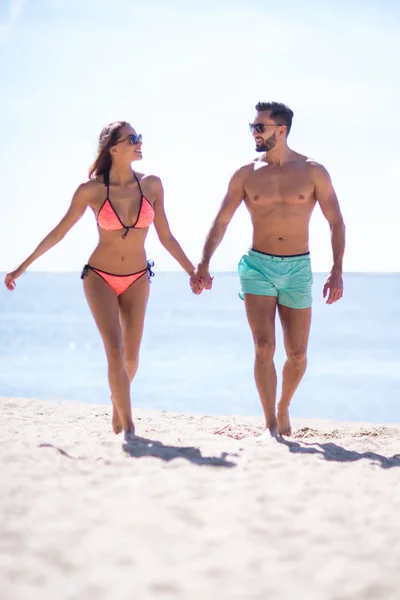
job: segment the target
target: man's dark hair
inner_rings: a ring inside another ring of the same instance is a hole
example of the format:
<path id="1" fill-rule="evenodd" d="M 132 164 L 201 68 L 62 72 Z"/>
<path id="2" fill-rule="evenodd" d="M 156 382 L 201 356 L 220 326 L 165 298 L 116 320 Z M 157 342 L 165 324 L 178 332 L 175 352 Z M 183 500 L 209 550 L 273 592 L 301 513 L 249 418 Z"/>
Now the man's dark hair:
<path id="1" fill-rule="evenodd" d="M 287 136 L 290 131 L 294 114 L 292 110 L 289 107 L 282 103 L 274 102 L 259 102 L 255 107 L 256 112 L 271 111 L 271 119 L 273 119 L 277 125 L 283 125 L 287 127 Z"/>

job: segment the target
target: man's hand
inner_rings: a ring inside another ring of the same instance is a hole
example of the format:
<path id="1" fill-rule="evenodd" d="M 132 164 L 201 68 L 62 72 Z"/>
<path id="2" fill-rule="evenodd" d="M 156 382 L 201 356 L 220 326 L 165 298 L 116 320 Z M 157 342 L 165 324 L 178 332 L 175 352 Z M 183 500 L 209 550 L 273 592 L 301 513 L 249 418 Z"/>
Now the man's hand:
<path id="1" fill-rule="evenodd" d="M 207 265 L 200 263 L 194 274 L 191 275 L 190 280 L 190 285 L 194 294 L 200 294 L 204 289 L 208 289 L 208 290 L 212 288 L 212 283 L 213 277 L 211 277 Z"/>
<path id="2" fill-rule="evenodd" d="M 326 302 L 328 304 L 332 304 L 336 302 L 342 298 L 343 294 L 343 283 L 342 272 L 332 270 L 324 285 L 323 292 L 323 296 L 325 299 L 328 295 Z M 327 293 L 329 289 L 329 294 Z"/>

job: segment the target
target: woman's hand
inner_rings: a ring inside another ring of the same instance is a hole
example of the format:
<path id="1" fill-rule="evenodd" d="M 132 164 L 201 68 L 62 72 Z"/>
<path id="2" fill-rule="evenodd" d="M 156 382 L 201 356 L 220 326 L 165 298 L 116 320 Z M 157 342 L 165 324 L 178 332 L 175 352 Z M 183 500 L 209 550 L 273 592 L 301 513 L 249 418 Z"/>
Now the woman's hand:
<path id="1" fill-rule="evenodd" d="M 18 268 L 11 272 L 6 275 L 4 282 L 8 290 L 12 291 L 15 289 L 16 285 L 15 281 L 18 278 L 23 274 L 24 270 L 20 267 L 18 267 Z"/>
<path id="2" fill-rule="evenodd" d="M 203 277 L 198 277 L 197 272 L 194 272 L 190 277 L 190 286 L 192 290 L 193 293 L 197 295 L 201 294 L 204 289 L 204 281 Z"/>
<path id="3" fill-rule="evenodd" d="M 194 273 L 190 276 L 190 286 L 193 292 L 197 295 L 201 293 L 205 289 L 212 289 L 212 283 L 213 279 L 209 272 L 208 267 L 200 264 Z"/>
<path id="4" fill-rule="evenodd" d="M 199 263 L 196 272 L 197 281 L 201 281 L 204 289 L 210 290 L 212 287 L 213 277 L 210 275 L 209 268 L 208 264 L 203 263 Z"/>

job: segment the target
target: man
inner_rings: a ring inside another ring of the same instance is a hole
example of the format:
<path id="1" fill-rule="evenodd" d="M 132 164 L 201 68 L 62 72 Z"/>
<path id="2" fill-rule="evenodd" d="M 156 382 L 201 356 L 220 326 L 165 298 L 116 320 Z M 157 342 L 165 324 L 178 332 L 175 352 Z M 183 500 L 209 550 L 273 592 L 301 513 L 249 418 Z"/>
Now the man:
<path id="1" fill-rule="evenodd" d="M 323 296 L 327 298 L 327 304 L 332 304 L 343 296 L 342 263 L 345 245 L 345 227 L 337 198 L 328 173 L 323 166 L 288 147 L 287 139 L 292 123 L 293 111 L 285 105 L 275 102 L 261 102 L 256 105 L 256 116 L 250 127 L 260 157 L 236 171 L 230 180 L 228 190 L 206 239 L 201 260 L 191 287 L 195 293 L 212 286 L 209 270 L 210 260 L 221 241 L 236 210 L 243 200 L 249 212 L 253 226 L 252 248 L 241 259 L 238 269 L 247 316 L 255 344 L 255 380 L 265 416 L 266 429 L 273 437 L 292 434 L 288 408 L 292 398 L 306 370 L 307 350 L 311 320 L 311 296 L 312 276 L 309 252 L 309 223 L 314 207 L 318 202 L 330 226 L 333 255 L 333 266 L 323 288 Z M 276 407 L 277 377 L 273 360 L 275 345 L 275 316 L 277 308 L 283 331 L 286 360 L 284 364 L 281 397 Z"/>

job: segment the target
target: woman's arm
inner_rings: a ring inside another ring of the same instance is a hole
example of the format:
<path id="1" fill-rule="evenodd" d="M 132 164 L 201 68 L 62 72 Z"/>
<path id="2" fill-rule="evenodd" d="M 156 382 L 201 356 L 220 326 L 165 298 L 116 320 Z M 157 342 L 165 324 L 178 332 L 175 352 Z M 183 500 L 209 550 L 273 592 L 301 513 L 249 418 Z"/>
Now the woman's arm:
<path id="1" fill-rule="evenodd" d="M 67 233 L 77 222 L 83 215 L 88 205 L 90 193 L 88 184 L 81 184 L 75 192 L 68 210 L 56 227 L 43 239 L 31 255 L 16 269 L 12 272 L 7 274 L 5 281 L 6 287 L 12 291 L 15 287 L 15 280 L 37 259 L 62 240 Z"/>
<path id="2" fill-rule="evenodd" d="M 181 266 L 185 270 L 188 275 L 192 276 L 195 271 L 195 267 L 188 258 L 177 241 L 172 234 L 168 222 L 164 207 L 164 200 L 163 187 L 161 181 L 158 177 L 154 177 L 154 191 L 155 201 L 154 206 L 155 216 L 154 223 L 157 234 L 162 245 Z"/>

